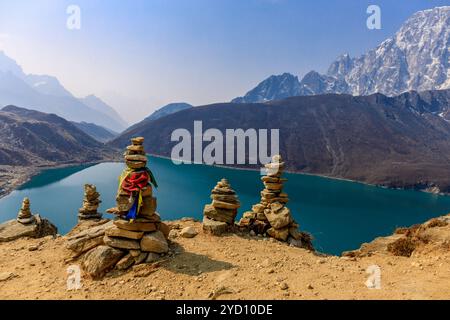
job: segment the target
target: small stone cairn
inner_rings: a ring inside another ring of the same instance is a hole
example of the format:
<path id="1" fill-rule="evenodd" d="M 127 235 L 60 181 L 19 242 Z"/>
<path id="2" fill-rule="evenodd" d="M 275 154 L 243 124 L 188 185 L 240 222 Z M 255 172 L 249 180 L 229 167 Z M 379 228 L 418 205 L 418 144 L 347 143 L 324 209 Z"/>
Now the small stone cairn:
<path id="1" fill-rule="evenodd" d="M 307 234 L 298 231 L 299 226 L 292 217 L 291 212 L 286 206 L 289 200 L 287 194 L 283 192 L 283 184 L 288 180 L 282 177 L 285 164 L 279 154 L 272 158 L 272 162 L 265 165 L 267 174 L 261 178 L 264 184 L 265 188 L 261 193 L 261 202 L 253 206 L 251 211 L 244 213 L 243 218 L 239 221 L 238 226 L 245 229 L 249 229 L 256 234 L 267 235 L 280 241 L 287 242 L 293 246 L 311 248 L 311 237 Z"/>
<path id="2" fill-rule="evenodd" d="M 78 216 L 79 220 L 96 220 L 102 218 L 102 214 L 97 211 L 101 202 L 100 195 L 97 191 L 95 185 L 86 184 L 84 187 L 84 194 L 83 207 L 79 209 L 79 213 Z"/>
<path id="3" fill-rule="evenodd" d="M 226 179 L 223 179 L 217 183 L 211 193 L 212 203 L 205 206 L 204 211 L 203 228 L 205 232 L 217 235 L 222 234 L 230 229 L 230 227 L 234 226 L 238 208 L 241 206 L 235 191 L 231 187 L 229 183 Z"/>
<path id="4" fill-rule="evenodd" d="M 22 201 L 22 206 L 18 214 L 17 221 L 22 224 L 26 225 L 34 223 L 36 220 L 34 216 L 32 215 L 30 207 L 30 202 L 29 198 L 24 198 L 23 203 Z"/>

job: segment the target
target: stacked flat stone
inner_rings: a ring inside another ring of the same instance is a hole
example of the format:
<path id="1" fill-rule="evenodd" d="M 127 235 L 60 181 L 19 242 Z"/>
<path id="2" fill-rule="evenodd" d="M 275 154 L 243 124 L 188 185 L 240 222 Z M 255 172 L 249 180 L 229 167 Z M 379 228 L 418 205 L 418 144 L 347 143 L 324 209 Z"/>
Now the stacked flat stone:
<path id="1" fill-rule="evenodd" d="M 96 220 L 102 218 L 102 214 L 97 211 L 101 202 L 100 198 L 100 194 L 96 191 L 96 186 L 88 184 L 84 185 L 84 195 L 83 206 L 79 210 L 78 218 L 81 220 Z"/>
<path id="2" fill-rule="evenodd" d="M 235 191 L 231 187 L 229 183 L 226 179 L 223 179 L 217 183 L 211 194 L 212 203 L 205 206 L 204 210 L 203 229 L 207 232 L 217 235 L 219 235 L 227 231 L 230 226 L 234 226 L 238 208 L 241 206 Z"/>
<path id="3" fill-rule="evenodd" d="M 129 169 L 138 170 L 140 169 L 145 170 L 148 160 L 143 145 L 144 141 L 144 137 L 137 137 L 132 139 L 131 138 L 132 145 L 128 146 L 126 152 L 124 153 L 125 163 Z M 139 216 L 146 217 L 151 219 L 156 209 L 156 200 L 153 196 L 152 187 L 149 185 L 142 190 L 142 201 L 143 201 Z M 130 196 L 125 190 L 119 190 L 116 198 L 117 208 L 116 213 L 120 215 L 124 215 L 131 209 L 132 204 Z"/>
<path id="4" fill-rule="evenodd" d="M 116 264 L 116 268 L 120 270 L 124 270 L 134 265 L 155 261 L 155 255 L 164 254 L 168 252 L 169 248 L 167 240 L 169 231 L 169 227 L 160 221 L 159 215 L 155 213 L 152 219 L 143 218 L 139 218 L 131 222 L 126 220 L 121 219 L 115 220 L 110 228 L 106 229 L 103 241 L 105 245 L 124 251 L 124 257 Z"/>
<path id="5" fill-rule="evenodd" d="M 18 214 L 17 221 L 20 223 L 25 225 L 34 223 L 36 219 L 35 218 L 32 214 L 31 211 L 30 206 L 30 202 L 29 198 L 24 198 L 23 203 L 22 201 L 22 206 Z"/>
<path id="6" fill-rule="evenodd" d="M 272 158 L 272 162 L 265 165 L 267 174 L 261 178 L 264 184 L 265 188 L 261 193 L 261 202 L 253 206 L 251 211 L 244 213 L 243 218 L 239 221 L 239 226 L 253 230 L 257 234 L 266 234 L 280 241 L 285 241 L 294 242 L 301 239 L 302 235 L 298 230 L 298 226 L 293 219 L 290 210 L 286 206 L 289 200 L 287 194 L 283 192 L 283 184 L 287 179 L 282 178 L 284 167 L 284 163 L 280 155 L 277 155 Z"/>
<path id="7" fill-rule="evenodd" d="M 108 211 L 117 215 L 117 219 L 113 223 L 111 227 L 105 230 L 105 234 L 103 238 L 103 243 L 107 246 L 124 251 L 124 255 L 121 260 L 117 262 L 116 268 L 120 270 L 124 270 L 134 265 L 146 262 L 153 262 L 155 259 L 155 255 L 168 253 L 169 248 L 167 240 L 170 231 L 168 226 L 162 222 L 160 216 L 156 211 L 157 207 L 157 200 L 153 195 L 152 188 L 150 184 L 141 191 L 142 200 L 142 204 L 136 218 L 132 221 L 128 221 L 125 217 L 130 208 L 130 195 L 123 190 L 119 190 L 116 200 L 118 207 Z M 145 170 L 147 163 L 147 157 L 143 146 L 144 138 L 139 137 L 131 139 L 132 145 L 128 146 L 124 156 L 127 167 L 136 171 L 140 169 Z"/>

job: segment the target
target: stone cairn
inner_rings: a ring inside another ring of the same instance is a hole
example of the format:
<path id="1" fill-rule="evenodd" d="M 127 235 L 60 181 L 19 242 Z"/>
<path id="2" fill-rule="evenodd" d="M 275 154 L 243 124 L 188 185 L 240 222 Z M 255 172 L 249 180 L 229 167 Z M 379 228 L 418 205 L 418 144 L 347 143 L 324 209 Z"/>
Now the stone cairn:
<path id="1" fill-rule="evenodd" d="M 294 246 L 312 249 L 311 236 L 305 233 L 298 231 L 299 226 L 293 219 L 290 210 L 286 205 L 289 200 L 287 194 L 283 192 L 283 185 L 288 179 L 282 178 L 284 167 L 284 163 L 280 155 L 277 155 L 272 158 L 272 162 L 265 165 L 267 174 L 261 178 L 264 184 L 265 188 L 261 193 L 261 202 L 253 206 L 251 211 L 244 213 L 243 218 L 239 221 L 238 226 L 245 229 L 249 229 L 256 234 L 267 235 L 280 241 L 287 242 Z"/>
<path id="2" fill-rule="evenodd" d="M 102 214 L 98 212 L 98 208 L 101 202 L 100 195 L 97 191 L 95 185 L 86 184 L 84 187 L 84 194 L 83 207 L 79 209 L 78 219 L 83 220 L 96 220 L 102 218 Z"/>
<path id="3" fill-rule="evenodd" d="M 155 258 L 154 254 L 164 254 L 168 252 L 169 248 L 167 240 L 170 229 L 166 224 L 162 223 L 159 215 L 156 211 L 157 205 L 157 201 L 153 194 L 152 186 L 149 182 L 145 187 L 141 189 L 142 204 L 136 219 L 129 221 L 125 217 L 130 209 L 130 199 L 135 198 L 120 187 L 118 193 L 116 200 L 117 204 L 117 210 L 115 213 L 118 219 L 113 222 L 114 226 L 106 230 L 104 240 L 105 244 L 111 247 L 126 250 L 128 253 L 120 260 L 116 266 L 119 269 L 126 269 L 134 264 L 139 264 L 145 262 L 152 262 Z M 124 155 L 127 168 L 122 176 L 138 172 L 150 172 L 147 168 L 147 157 L 143 146 L 144 138 L 139 137 L 132 139 L 132 145 L 128 146 Z"/>
<path id="4" fill-rule="evenodd" d="M 29 198 L 24 198 L 23 203 L 22 201 L 22 206 L 18 214 L 17 221 L 20 223 L 25 225 L 34 223 L 36 220 L 34 216 L 32 214 L 30 208 L 30 202 Z"/>
<path id="5" fill-rule="evenodd" d="M 116 219 L 83 231 L 68 238 L 67 248 L 73 253 L 69 260 L 77 259 L 82 256 L 82 261 L 81 265 L 84 271 L 94 278 L 100 278 L 111 270 L 125 270 L 135 265 L 155 262 L 169 251 L 168 237 L 170 230 L 169 226 L 162 222 L 160 216 L 156 211 L 157 201 L 153 194 L 151 182 L 156 185 L 152 173 L 147 167 L 147 159 L 143 146 L 144 138 L 132 138 L 132 145 L 128 146 L 124 156 L 127 167 L 122 173 L 116 199 L 117 207 L 107 210 L 108 213 L 116 215 Z M 129 218 L 128 214 L 132 211 L 133 205 L 140 204 L 134 218 Z M 132 180 L 139 180 L 139 187 L 134 191 L 130 192 L 130 184 L 134 187 Z"/>
<path id="6" fill-rule="evenodd" d="M 241 206 L 235 191 L 231 187 L 229 183 L 226 179 L 223 179 L 217 183 L 211 194 L 212 203 L 205 206 L 204 211 L 203 227 L 204 231 L 215 235 L 219 235 L 228 231 L 230 227 L 234 226 L 238 208 Z"/>

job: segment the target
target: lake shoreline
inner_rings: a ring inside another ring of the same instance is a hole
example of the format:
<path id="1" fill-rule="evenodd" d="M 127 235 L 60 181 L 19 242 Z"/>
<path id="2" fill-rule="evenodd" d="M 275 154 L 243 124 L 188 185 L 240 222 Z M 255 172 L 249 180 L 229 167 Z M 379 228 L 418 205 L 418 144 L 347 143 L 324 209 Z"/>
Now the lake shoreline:
<path id="1" fill-rule="evenodd" d="M 432 188 L 422 189 L 424 188 L 405 188 L 379 184 L 375 184 L 346 178 L 337 177 L 333 177 L 321 174 L 301 172 L 292 171 L 288 170 L 284 170 L 285 173 L 291 174 L 302 175 L 306 176 L 319 177 L 331 180 L 342 181 L 355 183 L 367 186 L 377 187 L 385 189 L 397 190 L 414 191 L 444 196 L 450 196 L 450 193 L 443 192 L 437 191 Z M 260 169 L 255 168 L 235 167 L 224 165 L 209 165 L 202 163 L 191 163 L 197 165 L 202 165 L 233 170 L 244 171 L 260 171 Z M 154 154 L 149 153 L 150 156 L 154 157 L 168 160 L 173 161 L 170 157 Z"/>
<path id="2" fill-rule="evenodd" d="M 121 160 L 111 158 L 100 161 L 86 162 L 68 163 L 53 165 L 23 166 L 18 166 L 0 165 L 0 187 L 0 200 L 30 181 L 34 177 L 46 170 L 66 168 L 83 165 L 93 165 L 110 162 L 115 163 L 121 162 Z M 291 171 L 286 169 L 285 173 L 308 176 L 319 177 L 331 180 L 342 181 L 356 183 L 363 185 L 395 190 L 407 190 L 439 195 L 444 196 L 450 196 L 450 193 L 440 192 L 433 189 L 405 188 L 393 187 L 386 185 L 373 184 L 369 183 L 345 178 L 336 177 L 332 177 L 325 175 Z M 260 169 L 239 167 L 234 167 L 223 165 L 211 165 L 194 163 L 192 164 L 242 171 L 260 171 Z M 155 154 L 149 154 L 150 156 L 158 158 L 173 161 L 170 157 L 163 156 Z"/>
<path id="3" fill-rule="evenodd" d="M 14 191 L 23 186 L 27 183 L 33 178 L 41 173 L 46 170 L 67 168 L 72 167 L 84 165 L 95 165 L 103 163 L 117 163 L 121 161 L 111 159 L 107 159 L 100 161 L 84 162 L 70 163 L 66 163 L 54 165 L 21 166 L 0 165 L 0 199 L 4 198 L 10 194 Z"/>

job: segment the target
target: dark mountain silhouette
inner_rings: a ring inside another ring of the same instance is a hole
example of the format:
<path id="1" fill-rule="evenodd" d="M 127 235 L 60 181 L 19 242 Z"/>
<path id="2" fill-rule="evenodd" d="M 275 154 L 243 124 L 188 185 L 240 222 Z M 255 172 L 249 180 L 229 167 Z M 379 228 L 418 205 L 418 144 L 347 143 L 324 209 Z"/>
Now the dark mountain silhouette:
<path id="1" fill-rule="evenodd" d="M 172 148 L 178 142 L 171 142 L 171 134 L 175 129 L 184 128 L 193 133 L 193 122 L 200 119 L 203 123 L 203 129 L 216 128 L 223 132 L 227 129 L 280 129 L 280 148 L 288 170 L 354 180 L 386 186 L 424 189 L 437 186 L 444 192 L 450 192 L 450 122 L 445 117 L 448 113 L 450 102 L 450 90 L 417 93 L 411 92 L 395 97 L 389 97 L 379 94 L 358 97 L 335 94 L 293 97 L 272 102 L 247 104 L 235 103 L 216 104 L 184 110 L 157 120 L 138 124 L 109 143 L 111 146 L 123 148 L 129 143 L 129 139 L 134 136 L 144 136 L 146 148 L 150 153 L 163 156 L 170 156 Z"/>

